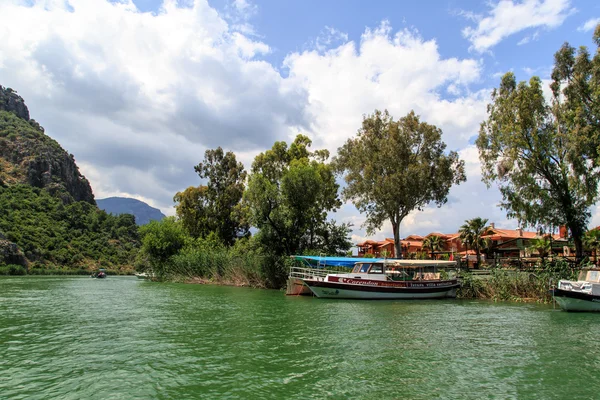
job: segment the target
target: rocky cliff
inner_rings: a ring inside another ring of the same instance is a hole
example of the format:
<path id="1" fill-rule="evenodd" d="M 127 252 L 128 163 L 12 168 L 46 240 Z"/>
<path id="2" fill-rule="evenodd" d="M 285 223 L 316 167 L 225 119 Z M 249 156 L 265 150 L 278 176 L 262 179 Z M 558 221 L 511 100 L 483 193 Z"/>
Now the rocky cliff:
<path id="1" fill-rule="evenodd" d="M 67 153 L 57 142 L 45 134 L 43 128 L 34 120 L 30 118 L 29 111 L 24 101 L 14 90 L 0 86 L 0 185 L 4 186 L 18 183 L 27 184 L 48 190 L 52 194 L 60 198 L 66 205 L 75 201 L 85 201 L 95 205 L 94 196 L 90 185 L 86 178 L 80 173 L 72 154 Z"/>

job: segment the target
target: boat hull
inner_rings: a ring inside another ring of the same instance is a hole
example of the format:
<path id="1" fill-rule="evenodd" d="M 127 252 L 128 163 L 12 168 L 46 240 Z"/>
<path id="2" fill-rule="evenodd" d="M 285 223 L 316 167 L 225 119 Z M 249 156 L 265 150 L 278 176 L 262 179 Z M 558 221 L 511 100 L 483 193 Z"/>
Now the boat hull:
<path id="1" fill-rule="evenodd" d="M 553 289 L 551 292 L 554 298 L 561 308 L 566 311 L 600 312 L 600 296 L 593 295 L 585 293 L 559 289 Z"/>
<path id="2" fill-rule="evenodd" d="M 303 281 L 317 297 L 324 298 L 357 299 L 428 299 L 451 298 L 456 297 L 456 291 L 459 285 L 456 281 L 451 281 L 442 283 L 436 282 L 421 282 L 417 284 L 406 283 L 402 285 L 395 285 L 388 282 L 382 283 L 372 283 L 375 281 L 366 281 L 364 284 L 358 283 L 351 284 L 345 283 L 310 280 Z"/>

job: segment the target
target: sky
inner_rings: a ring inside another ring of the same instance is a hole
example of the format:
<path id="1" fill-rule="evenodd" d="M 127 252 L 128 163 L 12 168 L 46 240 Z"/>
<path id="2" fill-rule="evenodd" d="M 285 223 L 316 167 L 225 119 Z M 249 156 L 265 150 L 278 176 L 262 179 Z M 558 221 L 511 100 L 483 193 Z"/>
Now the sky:
<path id="1" fill-rule="evenodd" d="M 456 232 L 466 219 L 483 216 L 498 227 L 516 228 L 519 222 L 507 219 L 497 187 L 483 184 L 475 141 L 493 88 L 498 86 L 501 75 L 511 70 L 520 81 L 535 75 L 548 82 L 553 64 L 553 55 L 565 41 L 576 47 L 584 45 L 595 51 L 592 41 L 593 28 L 600 22 L 600 2 L 567 0 L 480 1 L 426 0 L 417 2 L 340 0 L 0 0 L 0 85 L 13 88 L 24 98 L 33 118 L 76 159 L 82 173 L 90 180 L 96 198 L 119 196 L 138 198 L 172 216 L 174 193 L 203 183 L 194 171 L 207 149 L 219 147 L 232 152 L 250 169 L 253 158 L 280 140 L 290 143 L 299 132 L 311 137 L 314 149 L 326 148 L 333 154 L 348 139 L 355 136 L 364 115 L 386 108 L 397 119 L 414 110 L 423 120 L 442 129 L 444 142 L 465 161 L 468 181 L 450 190 L 447 204 L 413 212 L 402 222 L 400 235 Z M 368 237 L 362 227 L 365 219 L 350 202 L 330 216 L 337 221 L 353 223 L 352 239 L 355 243 Z M 390 223 L 369 238 L 381 239 L 393 236 Z M 600 206 L 593 206 L 590 226 L 600 225 Z"/>

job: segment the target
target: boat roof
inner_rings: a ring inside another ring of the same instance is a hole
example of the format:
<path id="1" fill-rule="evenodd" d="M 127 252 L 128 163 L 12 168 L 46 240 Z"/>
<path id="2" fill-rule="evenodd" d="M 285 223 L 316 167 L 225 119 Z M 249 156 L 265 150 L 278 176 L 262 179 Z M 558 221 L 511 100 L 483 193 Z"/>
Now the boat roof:
<path id="1" fill-rule="evenodd" d="M 356 263 L 361 262 L 381 262 L 385 260 L 380 258 L 366 258 L 344 257 L 315 256 L 314 256 L 292 256 L 297 260 L 306 262 L 312 266 L 320 268 L 330 266 L 338 266 L 342 267 L 353 268 Z"/>
<path id="2" fill-rule="evenodd" d="M 311 265 L 311 266 L 321 268 L 329 266 L 338 266 L 342 267 L 353 268 L 356 263 L 382 263 L 388 266 L 394 266 L 408 268 L 413 267 L 413 268 L 433 266 L 434 267 L 449 267 L 456 266 L 457 262 L 453 261 L 425 260 L 394 259 L 372 258 L 339 257 L 313 256 L 292 256 L 297 260 L 303 261 Z"/>

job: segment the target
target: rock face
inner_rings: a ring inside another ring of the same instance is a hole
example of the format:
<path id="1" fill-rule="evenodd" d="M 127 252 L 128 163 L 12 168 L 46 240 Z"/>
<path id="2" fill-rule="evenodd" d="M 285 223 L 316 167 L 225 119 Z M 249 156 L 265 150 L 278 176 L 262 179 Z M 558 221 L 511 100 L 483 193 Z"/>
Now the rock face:
<path id="1" fill-rule="evenodd" d="M 13 89 L 9 88 L 4 88 L 0 85 L 0 108 L 7 111 L 12 112 L 25 121 L 29 121 L 30 118 L 28 109 L 23 100 Z"/>
<path id="2" fill-rule="evenodd" d="M 98 199 L 97 204 L 99 208 L 104 210 L 108 213 L 116 215 L 121 214 L 134 214 L 137 225 L 144 225 L 148 223 L 152 220 L 160 220 L 166 217 L 159 209 L 154 208 L 139 200 L 131 198 L 113 197 L 104 199 Z"/>
<path id="3" fill-rule="evenodd" d="M 26 267 L 29 265 L 24 255 L 15 243 L 9 241 L 4 238 L 3 235 L 0 235 L 0 265 L 5 264 L 9 264 L 20 265 Z"/>
<path id="4" fill-rule="evenodd" d="M 45 135 L 43 128 L 34 120 L 29 118 L 29 112 L 23 100 L 16 92 L 11 89 L 0 86 L 0 185 L 7 185 L 21 183 L 45 189 L 59 197 L 66 203 L 77 201 L 85 201 L 95 205 L 94 196 L 90 185 L 86 178 L 80 174 L 73 155 L 67 153 L 56 141 Z"/>

